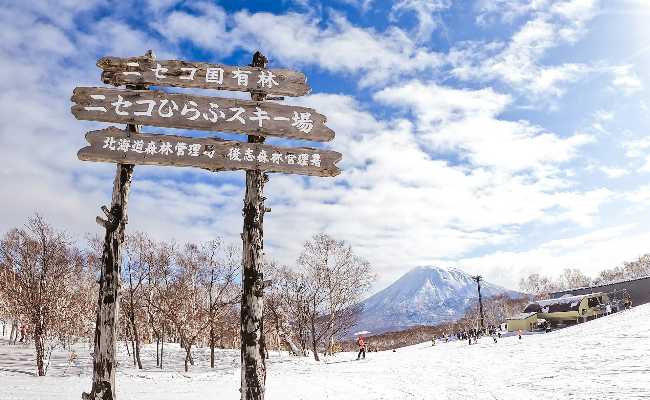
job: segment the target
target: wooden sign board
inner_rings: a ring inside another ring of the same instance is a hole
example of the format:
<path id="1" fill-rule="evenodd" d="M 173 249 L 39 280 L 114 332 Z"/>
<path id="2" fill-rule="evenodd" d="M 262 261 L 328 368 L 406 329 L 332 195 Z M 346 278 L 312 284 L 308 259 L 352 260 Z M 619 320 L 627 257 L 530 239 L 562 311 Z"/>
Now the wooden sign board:
<path id="1" fill-rule="evenodd" d="M 311 108 L 288 106 L 275 103 L 192 95 L 166 93 L 161 91 L 139 90 L 126 90 L 92 87 L 76 87 L 71 100 L 76 104 L 72 106 L 72 112 L 77 119 L 96 121 L 198 130 L 233 132 L 261 136 L 277 136 L 295 139 L 326 141 L 333 139 L 335 133 L 325 125 L 326 117 Z"/>
<path id="2" fill-rule="evenodd" d="M 251 170 L 289 173 L 315 176 L 330 177 L 338 175 L 340 171 L 335 165 L 342 157 L 340 153 L 332 151 L 312 148 L 286 148 L 260 144 L 229 141 L 213 138 L 195 138 L 179 136 L 140 133 L 130 136 L 129 132 L 113 127 L 87 132 L 86 138 L 90 145 L 79 150 L 78 159 L 85 161 L 111 162 L 124 164 L 196 167 L 214 171 L 233 170 Z"/>
<path id="3" fill-rule="evenodd" d="M 291 96 L 301 96 L 309 93 L 310 89 L 306 82 L 306 77 L 302 73 L 285 69 L 267 69 L 252 67 L 241 67 L 176 60 L 156 60 L 152 57 L 143 56 L 129 58 L 107 57 L 102 58 L 97 62 L 97 66 L 103 69 L 102 81 L 107 84 L 112 84 L 116 86 L 133 84 L 198 88 L 265 93 L 269 94 Z"/>

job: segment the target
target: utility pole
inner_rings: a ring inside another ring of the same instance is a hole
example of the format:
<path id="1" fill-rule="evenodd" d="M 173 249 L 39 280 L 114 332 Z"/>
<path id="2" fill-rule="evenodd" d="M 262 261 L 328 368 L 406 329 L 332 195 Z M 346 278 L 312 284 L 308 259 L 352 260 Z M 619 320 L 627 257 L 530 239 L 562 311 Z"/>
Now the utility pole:
<path id="1" fill-rule="evenodd" d="M 479 303 L 480 317 L 480 324 L 482 331 L 484 328 L 484 317 L 482 301 L 481 290 L 481 286 L 480 282 L 484 279 L 479 275 L 471 277 L 477 282 L 478 292 Z"/>

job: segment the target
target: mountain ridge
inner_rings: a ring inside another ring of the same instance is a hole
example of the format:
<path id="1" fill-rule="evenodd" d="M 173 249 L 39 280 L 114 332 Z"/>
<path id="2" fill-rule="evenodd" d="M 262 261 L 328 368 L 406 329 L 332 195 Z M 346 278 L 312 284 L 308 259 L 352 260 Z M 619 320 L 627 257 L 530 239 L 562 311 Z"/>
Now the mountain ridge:
<path id="1" fill-rule="evenodd" d="M 435 325 L 440 323 L 457 319 L 462 317 L 473 300 L 478 298 L 476 283 L 471 276 L 458 268 L 453 267 L 419 266 L 407 272 L 386 288 L 374 294 L 362 302 L 363 312 L 355 327 L 356 330 L 368 331 L 374 334 L 395 330 L 400 330 L 419 325 Z M 481 287 L 482 296 L 486 298 L 501 294 L 507 294 L 514 297 L 520 295 L 519 293 L 482 280 Z"/>

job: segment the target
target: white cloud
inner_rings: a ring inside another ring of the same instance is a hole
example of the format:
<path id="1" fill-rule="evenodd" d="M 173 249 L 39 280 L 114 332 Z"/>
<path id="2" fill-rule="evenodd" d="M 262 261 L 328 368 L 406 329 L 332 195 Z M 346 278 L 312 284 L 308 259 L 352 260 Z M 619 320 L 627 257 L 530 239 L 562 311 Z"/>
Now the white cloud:
<path id="1" fill-rule="evenodd" d="M 182 11 L 174 11 L 156 25 L 160 34 L 175 43 L 180 43 L 185 40 L 222 55 L 227 55 L 236 49 L 253 50 L 259 49 L 270 57 L 274 63 L 286 66 L 316 65 L 327 71 L 348 74 L 362 74 L 361 85 L 377 84 L 395 79 L 404 74 L 410 75 L 442 65 L 442 56 L 419 47 L 404 31 L 394 27 L 380 33 L 371 28 L 360 28 L 353 25 L 343 16 L 334 13 L 324 29 L 315 15 L 290 13 L 279 15 L 261 12 L 255 13 L 240 11 L 226 17 L 222 8 L 201 3 L 194 6 L 196 12 L 192 14 Z"/>
<path id="2" fill-rule="evenodd" d="M 550 0 L 480 0 L 475 4 L 478 12 L 477 23 L 486 25 L 494 23 L 497 21 L 502 21 L 510 23 L 516 19 L 532 12 L 540 10 L 548 6 Z"/>
<path id="3" fill-rule="evenodd" d="M 644 160 L 644 163 L 639 169 L 640 172 L 650 172 L 650 155 L 647 155 Z"/>
<path id="4" fill-rule="evenodd" d="M 453 67 L 452 72 L 459 78 L 465 80 L 500 80 L 521 91 L 526 91 L 529 96 L 546 95 L 558 97 L 564 94 L 566 84 L 576 81 L 592 70 L 590 66 L 577 63 L 563 63 L 555 65 L 542 65 L 543 57 L 548 50 L 562 45 L 575 43 L 586 32 L 586 25 L 598 12 L 598 0 L 541 1 L 525 2 L 517 0 L 504 0 L 493 3 L 489 2 L 479 2 L 479 20 L 485 23 L 496 13 L 509 20 L 525 16 L 529 18 L 510 39 L 507 44 L 499 42 L 486 43 L 468 42 L 451 50 L 449 59 Z"/>
<path id="5" fill-rule="evenodd" d="M 650 185 L 646 185 L 639 187 L 635 190 L 627 192 L 623 195 L 627 201 L 638 204 L 642 204 L 646 206 L 650 203 Z"/>
<path id="6" fill-rule="evenodd" d="M 598 121 L 600 122 L 611 121 L 614 119 L 614 113 L 610 111 L 602 110 L 597 110 L 594 114 L 594 118 Z"/>
<path id="7" fill-rule="evenodd" d="M 612 67 L 611 71 L 613 76 L 611 83 L 615 90 L 619 90 L 627 95 L 631 95 L 643 89 L 643 85 L 639 77 L 633 70 L 633 66 L 629 65 L 622 65 L 620 66 Z"/>
<path id="8" fill-rule="evenodd" d="M 532 273 L 539 273 L 543 275 L 558 276 L 564 268 L 578 268 L 589 275 L 594 276 L 604 269 L 620 265 L 625 261 L 630 261 L 647 252 L 647 244 L 650 239 L 650 233 L 639 233 L 635 225 L 625 224 L 618 226 L 604 228 L 582 235 L 548 241 L 532 249 L 525 251 L 500 251 L 472 258 L 467 258 L 460 261 L 459 265 L 473 273 L 481 273 L 489 281 L 499 282 L 511 288 L 516 288 L 520 278 Z"/>
<path id="9" fill-rule="evenodd" d="M 438 17 L 437 13 L 450 7 L 451 5 L 451 0 L 400 0 L 393 4 L 391 11 L 391 16 L 393 19 L 402 14 L 411 12 L 415 14 L 418 20 L 418 24 L 416 32 L 416 37 L 418 41 L 424 41 L 429 40 L 432 34 L 442 22 Z"/>
<path id="10" fill-rule="evenodd" d="M 622 146 L 625 150 L 626 157 L 631 158 L 639 158 L 647 154 L 650 149 L 650 137 L 646 136 L 638 139 L 630 140 L 623 142 Z"/>
<path id="11" fill-rule="evenodd" d="M 479 166 L 496 167 L 511 171 L 522 171 L 530 168 L 535 170 L 541 177 L 552 171 L 553 164 L 567 161 L 574 157 L 579 147 L 594 140 L 588 135 L 579 133 L 564 139 L 537 126 L 532 125 L 524 121 L 509 121 L 496 118 L 510 102 L 510 97 L 496 92 L 492 89 L 466 90 L 442 87 L 434 83 L 412 81 L 400 86 L 385 88 L 375 95 L 376 100 L 399 107 L 407 107 L 413 110 L 413 114 L 421 126 L 418 136 L 439 152 L 459 152 L 463 158 Z"/>
<path id="12" fill-rule="evenodd" d="M 618 178 L 626 175 L 629 174 L 629 171 L 623 168 L 611 167 L 603 166 L 599 168 L 602 172 L 610 178 Z"/>

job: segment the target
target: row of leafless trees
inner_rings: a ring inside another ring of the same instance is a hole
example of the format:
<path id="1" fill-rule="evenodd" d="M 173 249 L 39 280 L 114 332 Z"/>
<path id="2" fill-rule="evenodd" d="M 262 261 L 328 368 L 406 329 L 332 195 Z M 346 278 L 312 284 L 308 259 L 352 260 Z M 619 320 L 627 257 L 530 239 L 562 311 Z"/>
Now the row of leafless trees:
<path id="1" fill-rule="evenodd" d="M 135 366 L 142 369 L 141 348 L 143 344 L 156 343 L 156 366 L 163 369 L 165 344 L 175 343 L 185 350 L 185 371 L 193 364 L 192 348 L 209 346 L 211 367 L 215 366 L 215 348 L 239 348 L 239 305 L 241 293 L 241 254 L 239 248 L 225 243 L 220 239 L 181 245 L 171 241 L 156 241 L 142 232 L 127 236 L 121 270 L 120 336 Z M 48 354 L 57 346 L 68 346 L 78 341 L 91 342 L 96 315 L 97 277 L 100 269 L 101 241 L 95 237 L 82 244 L 76 243 L 62 231 L 55 229 L 37 214 L 22 227 L 7 232 L 0 240 L 0 320 L 9 325 L 14 343 L 20 330 L 26 330 L 35 346 L 38 375 L 46 375 Z M 336 341 L 353 326 L 360 310 L 357 305 L 370 286 L 374 277 L 368 262 L 355 255 L 349 245 L 320 233 L 305 243 L 295 268 L 269 263 L 265 268 L 264 338 L 268 348 L 283 349 L 305 356 L 309 349 L 318 361 L 318 353 L 332 352 Z"/>
<path id="2" fill-rule="evenodd" d="M 650 254 L 644 254 L 636 260 L 629 262 L 624 262 L 623 265 L 608 269 L 602 270 L 595 278 L 591 278 L 575 268 L 566 268 L 560 275 L 555 278 L 541 275 L 536 273 L 521 279 L 519 284 L 520 288 L 523 292 L 543 297 L 546 294 L 570 289 L 604 284 L 650 276 Z"/>
<path id="3" fill-rule="evenodd" d="M 505 322 L 507 318 L 519 314 L 530 301 L 530 297 L 512 297 L 506 294 L 501 294 L 496 296 L 482 299 L 483 304 L 484 326 L 487 327 L 491 326 L 496 327 Z M 465 315 L 459 320 L 454 323 L 453 328 L 457 331 L 465 331 L 479 328 L 480 314 L 478 299 L 472 301 Z"/>

